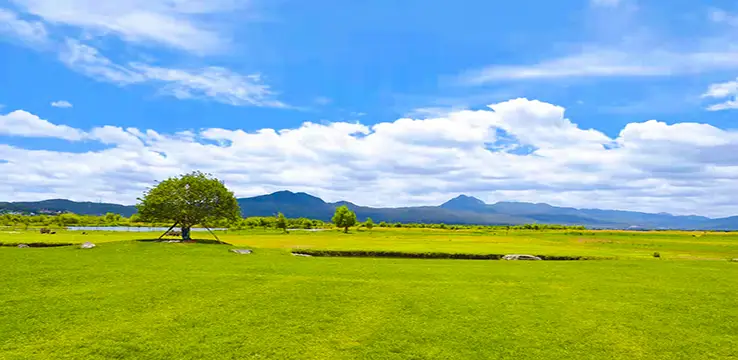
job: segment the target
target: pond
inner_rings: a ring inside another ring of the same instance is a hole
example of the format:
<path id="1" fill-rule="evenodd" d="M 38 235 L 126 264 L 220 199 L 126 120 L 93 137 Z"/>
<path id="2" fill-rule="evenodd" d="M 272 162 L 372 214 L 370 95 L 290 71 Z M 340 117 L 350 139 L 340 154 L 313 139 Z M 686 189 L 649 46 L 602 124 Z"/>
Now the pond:
<path id="1" fill-rule="evenodd" d="M 149 227 L 143 226 L 139 227 L 135 226 L 116 226 L 112 227 L 108 226 L 72 226 L 67 228 L 67 230 L 72 231 L 109 231 L 132 232 L 161 232 L 165 231 L 169 229 L 168 227 Z M 203 228 L 191 228 L 191 232 L 207 231 L 207 229 Z M 217 231 L 224 231 L 228 229 L 224 228 L 213 228 L 210 230 Z M 175 227 L 173 230 L 178 230 L 180 229 Z"/>

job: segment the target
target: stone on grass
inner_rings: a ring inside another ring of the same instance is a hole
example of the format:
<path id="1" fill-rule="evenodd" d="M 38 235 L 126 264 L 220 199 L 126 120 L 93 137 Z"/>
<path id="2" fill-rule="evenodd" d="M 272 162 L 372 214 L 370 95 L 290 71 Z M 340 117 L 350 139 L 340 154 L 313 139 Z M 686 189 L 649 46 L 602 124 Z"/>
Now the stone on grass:
<path id="1" fill-rule="evenodd" d="M 511 255 L 506 255 L 502 258 L 505 260 L 542 260 L 541 258 L 536 256 L 523 254 L 509 254 Z"/>
<path id="2" fill-rule="evenodd" d="M 734 258 L 729 261 L 733 262 L 738 262 L 738 258 Z"/>
<path id="3" fill-rule="evenodd" d="M 171 243 L 179 243 L 182 241 L 180 240 L 169 240 L 164 242 Z"/>
<path id="4" fill-rule="evenodd" d="M 29 248 L 30 246 L 26 244 L 20 244 L 16 247 L 21 248 Z"/>
<path id="5" fill-rule="evenodd" d="M 299 253 L 292 253 L 293 256 L 311 257 L 313 256 L 311 255 Z"/>
<path id="6" fill-rule="evenodd" d="M 90 242 L 84 242 L 80 247 L 80 248 L 85 249 L 90 249 L 95 247 L 96 245 Z"/>
<path id="7" fill-rule="evenodd" d="M 234 253 L 241 254 L 251 254 L 252 252 L 252 250 L 248 249 L 232 249 L 229 251 Z"/>

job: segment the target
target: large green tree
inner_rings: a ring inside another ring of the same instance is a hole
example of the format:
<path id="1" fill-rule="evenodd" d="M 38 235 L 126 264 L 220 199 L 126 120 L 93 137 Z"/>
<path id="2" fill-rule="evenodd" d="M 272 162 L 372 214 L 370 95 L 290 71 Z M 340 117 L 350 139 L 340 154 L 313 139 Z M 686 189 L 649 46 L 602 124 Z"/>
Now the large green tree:
<path id="1" fill-rule="evenodd" d="M 332 216 L 332 221 L 336 227 L 344 228 L 344 233 L 348 233 L 348 228 L 355 225 L 357 221 L 356 218 L 356 214 L 344 205 L 337 208 L 333 217 Z"/>
<path id="2" fill-rule="evenodd" d="M 154 222 L 173 221 L 181 227 L 181 235 L 183 239 L 189 240 L 191 227 L 199 224 L 208 223 L 223 219 L 234 221 L 240 217 L 240 209 L 234 194 L 226 188 L 222 182 L 208 174 L 197 171 L 164 180 L 145 192 L 143 196 L 136 205 L 141 221 Z"/>

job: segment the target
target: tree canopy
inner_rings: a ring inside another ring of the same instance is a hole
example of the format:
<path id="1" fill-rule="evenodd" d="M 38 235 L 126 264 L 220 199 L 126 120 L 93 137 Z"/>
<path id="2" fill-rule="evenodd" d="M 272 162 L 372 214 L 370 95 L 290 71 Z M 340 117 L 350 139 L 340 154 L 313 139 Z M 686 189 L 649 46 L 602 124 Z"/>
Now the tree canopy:
<path id="1" fill-rule="evenodd" d="M 234 220 L 240 218 L 240 209 L 234 194 L 226 188 L 222 182 L 208 174 L 197 171 L 170 178 L 159 183 L 154 187 L 146 191 L 136 206 L 142 221 L 173 221 L 182 228 L 182 239 L 190 239 L 190 228 L 198 224 L 209 223 L 223 219 Z"/>
<path id="2" fill-rule="evenodd" d="M 365 227 L 370 230 L 373 228 L 374 224 L 373 220 L 369 217 L 368 217 L 365 222 Z"/>
<path id="3" fill-rule="evenodd" d="M 332 216 L 332 221 L 334 225 L 340 228 L 344 228 L 344 232 L 346 233 L 348 232 L 348 228 L 355 225 L 357 220 L 354 212 L 349 209 L 345 205 L 337 208 L 333 217 Z"/>
<path id="4" fill-rule="evenodd" d="M 283 214 L 284 213 L 279 212 L 276 218 L 276 227 L 286 233 L 287 231 L 287 220 Z"/>

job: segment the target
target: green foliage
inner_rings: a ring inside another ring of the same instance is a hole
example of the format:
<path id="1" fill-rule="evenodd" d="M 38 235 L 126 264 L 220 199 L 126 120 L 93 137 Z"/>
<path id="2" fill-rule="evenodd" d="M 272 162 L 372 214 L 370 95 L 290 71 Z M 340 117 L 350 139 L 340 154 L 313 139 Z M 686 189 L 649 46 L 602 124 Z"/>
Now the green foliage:
<path id="1" fill-rule="evenodd" d="M 332 221 L 334 225 L 340 228 L 344 228 L 344 233 L 348 233 L 348 228 L 355 225 L 357 221 L 355 213 L 349 209 L 345 205 L 337 208 L 333 217 L 332 216 Z"/>
<path id="2" fill-rule="evenodd" d="M 145 221 L 174 221 L 182 227 L 182 235 L 183 239 L 189 239 L 189 231 L 192 226 L 205 223 L 212 223 L 223 219 L 234 221 L 240 217 L 240 209 L 236 199 L 232 192 L 227 189 L 221 181 L 206 174 L 197 171 L 191 173 L 173 177 L 159 183 L 153 188 L 146 191 L 136 206 L 141 219 Z"/>
<path id="3" fill-rule="evenodd" d="M 276 228 L 280 229 L 285 232 L 287 232 L 287 221 L 284 215 L 283 215 L 280 211 L 276 217 L 276 220 L 275 224 Z"/>
<path id="4" fill-rule="evenodd" d="M 368 217 L 365 222 L 364 225 L 367 229 L 371 230 L 374 226 L 374 224 L 373 220 L 369 217 Z"/>

